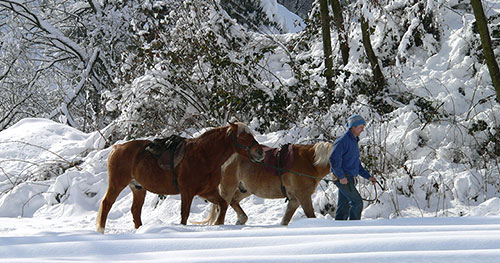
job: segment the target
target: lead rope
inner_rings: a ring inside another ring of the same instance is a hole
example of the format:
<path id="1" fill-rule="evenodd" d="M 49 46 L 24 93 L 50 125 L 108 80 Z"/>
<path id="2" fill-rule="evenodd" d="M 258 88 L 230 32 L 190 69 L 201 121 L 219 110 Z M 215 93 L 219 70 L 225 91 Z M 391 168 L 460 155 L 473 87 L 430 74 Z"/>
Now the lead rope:
<path id="1" fill-rule="evenodd" d="M 376 188 L 376 184 L 372 184 L 374 188 L 375 195 L 374 199 L 370 199 L 362 198 L 363 201 L 369 202 L 371 202 L 369 203 L 374 202 L 378 200 L 378 193 Z"/>
<path id="2" fill-rule="evenodd" d="M 374 191 L 375 195 L 374 199 L 370 199 L 362 198 L 363 201 L 369 202 L 371 202 L 369 203 L 374 202 L 378 200 L 378 192 L 376 187 L 377 183 L 382 190 L 383 191 L 385 190 L 383 186 L 382 186 L 378 180 L 377 180 L 376 184 L 373 184 L 372 182 L 373 188 L 374 186 Z"/>
<path id="3" fill-rule="evenodd" d="M 266 164 L 263 162 L 255 162 L 264 166 L 273 168 L 279 171 L 280 174 L 284 172 L 288 172 L 296 175 L 310 178 L 318 180 L 322 180 L 328 184 L 331 182 L 333 183 L 338 180 L 335 180 L 324 178 L 317 177 L 302 173 L 287 169 L 274 166 L 275 165 Z M 373 199 L 368 199 L 362 198 L 363 201 L 371 202 L 375 202 L 378 198 L 378 193 L 376 187 L 376 185 L 372 185 L 374 186 L 375 198 Z M 382 190 L 384 190 L 384 189 L 377 180 L 377 183 Z M 323 188 L 321 185 L 321 187 L 326 197 L 326 192 Z M 328 196 L 327 199 L 329 199 Z"/>

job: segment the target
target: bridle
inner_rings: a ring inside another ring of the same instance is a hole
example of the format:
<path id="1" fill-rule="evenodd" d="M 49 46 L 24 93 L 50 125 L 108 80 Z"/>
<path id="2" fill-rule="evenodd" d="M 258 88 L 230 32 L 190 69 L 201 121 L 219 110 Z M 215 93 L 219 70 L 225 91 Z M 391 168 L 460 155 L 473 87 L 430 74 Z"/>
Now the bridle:
<path id="1" fill-rule="evenodd" d="M 251 151 L 251 149 L 257 145 L 258 145 L 257 141 L 254 140 L 254 142 L 248 146 L 243 145 L 240 143 L 238 141 L 235 135 L 235 133 L 233 130 L 231 133 L 232 136 L 231 137 L 235 147 L 237 148 L 241 148 L 246 151 L 251 161 L 257 163 L 258 161 L 254 159 L 254 158 L 250 151 Z"/>

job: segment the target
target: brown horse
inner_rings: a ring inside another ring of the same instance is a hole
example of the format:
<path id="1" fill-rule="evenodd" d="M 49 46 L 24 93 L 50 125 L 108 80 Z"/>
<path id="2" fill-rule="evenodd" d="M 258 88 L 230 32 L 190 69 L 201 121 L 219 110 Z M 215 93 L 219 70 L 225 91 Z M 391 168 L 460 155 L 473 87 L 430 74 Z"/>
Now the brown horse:
<path id="1" fill-rule="evenodd" d="M 243 159 L 251 159 L 255 161 L 262 161 L 264 156 L 262 147 L 257 143 L 248 127 L 242 123 L 230 123 L 229 126 L 214 128 L 193 139 L 186 139 L 183 158 L 174 169 L 174 173 L 160 168 L 157 161 L 150 152 L 144 149 L 152 142 L 148 140 L 136 140 L 114 146 L 108 158 L 108 189 L 102 201 L 96 220 L 96 227 L 98 232 L 103 233 L 108 213 L 120 192 L 128 185 L 132 188 L 133 200 L 131 210 L 136 229 L 142 225 L 141 216 L 141 211 L 146 195 L 146 190 L 154 193 L 168 195 L 181 194 L 181 224 L 186 224 L 189 215 L 192 199 L 197 195 L 217 205 L 223 211 L 227 209 L 228 204 L 219 194 L 217 188 L 221 179 L 220 174 L 221 165 L 234 153 L 242 154 Z M 216 223 L 224 224 L 224 216 L 222 212 Z M 177 177 L 176 181 L 173 176 Z"/>
<path id="2" fill-rule="evenodd" d="M 282 219 L 281 224 L 286 226 L 288 224 L 299 205 L 301 205 L 307 217 L 311 218 L 315 217 L 311 196 L 314 192 L 318 184 L 323 177 L 330 173 L 329 157 L 332 150 L 332 144 L 325 142 L 319 142 L 315 144 L 305 145 L 300 145 L 296 144 L 292 145 L 293 149 L 293 157 L 294 161 L 290 169 L 283 171 L 281 180 L 279 176 L 274 175 L 266 168 L 264 164 L 256 163 L 250 161 L 237 155 L 232 155 L 223 165 L 221 170 L 222 174 L 222 179 L 219 188 L 219 193 L 231 206 L 236 212 L 238 217 L 237 224 L 245 224 L 248 218 L 239 204 L 240 201 L 253 194 L 262 198 L 266 198 L 275 199 L 288 197 L 289 201 L 285 214 Z M 215 215 L 226 213 L 225 209 L 212 205 L 209 217 L 204 221 L 213 225 Z M 282 185 L 285 190 L 282 190 Z"/>

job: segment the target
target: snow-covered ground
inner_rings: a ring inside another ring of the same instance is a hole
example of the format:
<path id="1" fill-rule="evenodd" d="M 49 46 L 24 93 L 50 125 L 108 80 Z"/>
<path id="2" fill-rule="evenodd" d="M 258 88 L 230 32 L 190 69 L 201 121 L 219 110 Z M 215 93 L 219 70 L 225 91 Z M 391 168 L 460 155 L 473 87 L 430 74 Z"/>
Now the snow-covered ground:
<path id="1" fill-rule="evenodd" d="M 100 235 L 93 231 L 91 217 L 42 219 L 38 218 L 0 218 L 0 258 L 2 262 L 187 262 L 226 262 L 230 263 L 245 262 L 315 262 L 468 262 L 497 262 L 500 255 L 500 217 L 393 219 L 338 222 L 324 219 L 304 219 L 296 221 L 287 227 L 273 225 L 231 226 L 184 226 L 167 224 L 159 222 L 150 222 L 135 232 L 126 231 L 112 235 Z"/>

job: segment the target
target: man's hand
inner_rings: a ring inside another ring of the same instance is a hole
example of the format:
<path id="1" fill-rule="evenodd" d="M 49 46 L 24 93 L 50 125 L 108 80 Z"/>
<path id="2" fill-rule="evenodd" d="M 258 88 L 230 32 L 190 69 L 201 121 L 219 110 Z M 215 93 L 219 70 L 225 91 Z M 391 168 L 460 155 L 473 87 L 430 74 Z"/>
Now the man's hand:
<path id="1" fill-rule="evenodd" d="M 339 180 L 340 183 L 345 185 L 346 183 L 347 185 L 348 181 L 346 177 L 343 178 Z"/>
<path id="2" fill-rule="evenodd" d="M 367 179 L 373 183 L 371 184 L 374 184 L 375 185 L 377 181 L 375 177 L 372 176 Z"/>

